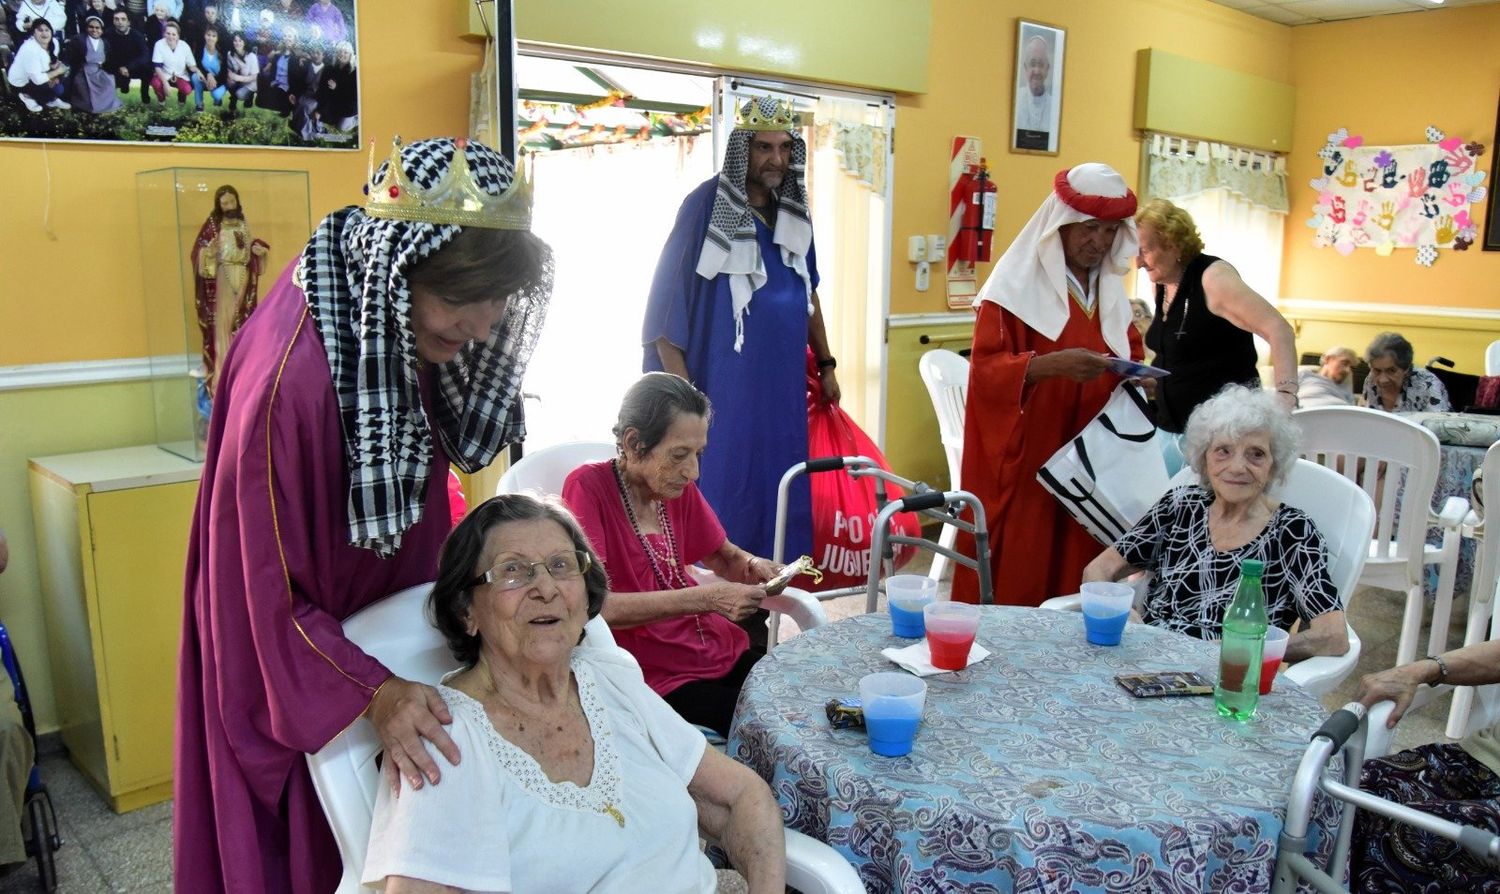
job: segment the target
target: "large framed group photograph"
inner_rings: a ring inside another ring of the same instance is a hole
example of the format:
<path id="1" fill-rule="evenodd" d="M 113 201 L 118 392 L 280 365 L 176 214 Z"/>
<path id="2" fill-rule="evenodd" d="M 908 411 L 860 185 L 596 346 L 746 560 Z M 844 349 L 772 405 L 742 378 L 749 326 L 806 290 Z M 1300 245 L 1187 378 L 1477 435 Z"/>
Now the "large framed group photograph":
<path id="1" fill-rule="evenodd" d="M 355 0 L 4 0 L 1 4 L 0 60 L 6 82 L 0 96 L 0 139 L 21 139 L 358 149 L 359 99 Z"/>
<path id="2" fill-rule="evenodd" d="M 1018 18 L 1014 87 L 1015 91 L 1010 148 L 1011 152 L 1058 155 L 1066 32 L 1063 28 Z"/>

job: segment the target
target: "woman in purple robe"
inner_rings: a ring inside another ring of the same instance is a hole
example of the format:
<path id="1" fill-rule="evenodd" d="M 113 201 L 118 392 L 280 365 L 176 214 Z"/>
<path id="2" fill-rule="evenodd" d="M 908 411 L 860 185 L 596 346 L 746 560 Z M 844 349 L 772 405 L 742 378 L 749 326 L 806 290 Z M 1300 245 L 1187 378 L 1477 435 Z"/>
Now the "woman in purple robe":
<path id="1" fill-rule="evenodd" d="M 319 750 L 362 715 L 370 719 L 386 744 L 387 760 L 413 787 L 441 783 L 441 771 L 421 742 L 428 739 L 452 765 L 462 758 L 442 727 L 449 715 L 435 689 L 396 677 L 342 636 L 341 621 L 394 591 L 432 579 L 449 522 L 446 482 L 449 461 L 470 472 L 481 468 L 524 432 L 519 413 L 521 381 L 551 298 L 551 252 L 529 232 L 529 190 L 514 188 L 511 164 L 486 146 L 431 139 L 404 147 L 376 174 L 367 204 L 331 213 L 235 338 L 222 362 L 188 557 L 175 760 L 174 885 L 181 891 L 329 892 L 338 884 L 341 862 L 306 769 L 305 754 Z M 425 194 L 441 182 L 450 202 Z"/>

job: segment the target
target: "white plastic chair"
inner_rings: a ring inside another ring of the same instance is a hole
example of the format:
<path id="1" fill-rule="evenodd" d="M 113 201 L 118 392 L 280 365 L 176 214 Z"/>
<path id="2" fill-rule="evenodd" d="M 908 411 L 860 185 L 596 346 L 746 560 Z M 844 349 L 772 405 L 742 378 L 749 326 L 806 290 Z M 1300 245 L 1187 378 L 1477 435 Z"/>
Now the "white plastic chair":
<path id="1" fill-rule="evenodd" d="M 1491 342 L 1487 347 L 1485 357 L 1485 375 L 1490 376 L 1500 375 L 1500 339 Z"/>
<path id="2" fill-rule="evenodd" d="M 1346 611 L 1366 560 L 1369 542 L 1374 524 L 1374 506 L 1368 496 L 1356 485 L 1331 470 L 1305 460 L 1297 460 L 1277 497 L 1310 517 L 1322 536 L 1329 553 L 1329 571 L 1341 609 Z M 1287 666 L 1286 677 L 1320 698 L 1334 689 L 1354 671 L 1362 648 L 1362 643 L 1353 627 L 1346 623 L 1350 649 L 1343 655 L 1313 657 Z M 1081 597 L 1073 595 L 1046 600 L 1041 606 L 1060 610 L 1080 610 Z M 1172 481 L 1172 487 L 1198 482 L 1191 468 L 1184 468 Z"/>
<path id="3" fill-rule="evenodd" d="M 517 493 L 532 491 L 545 495 L 560 495 L 563 484 L 568 474 L 581 465 L 612 458 L 618 453 L 615 443 L 600 441 L 578 441 L 554 445 L 526 454 L 503 474 L 497 486 L 496 494 Z"/>
<path id="4" fill-rule="evenodd" d="M 614 458 L 618 450 L 613 443 L 581 441 L 555 445 L 526 455 L 503 475 L 497 487 L 497 494 L 533 491 L 543 494 L 560 495 L 567 475 L 583 464 Z M 769 611 L 767 647 L 773 649 L 779 639 L 780 613 L 788 613 L 803 632 L 827 622 L 826 613 L 820 603 L 805 590 L 787 586 L 779 596 L 765 598 L 760 605 Z M 695 566 L 691 571 L 700 584 L 711 584 L 720 579 L 711 572 Z"/>
<path id="5" fill-rule="evenodd" d="M 1478 509 L 1465 516 L 1463 534 L 1476 541 L 1476 564 L 1469 595 L 1468 615 L 1464 643 L 1465 647 L 1481 641 L 1487 636 L 1492 639 L 1500 637 L 1500 619 L 1495 616 L 1494 607 L 1500 580 L 1500 523 L 1487 523 Z M 1441 687 L 1418 694 L 1424 702 L 1451 688 L 1454 692 L 1445 734 L 1452 738 L 1460 738 L 1491 722 L 1489 718 L 1500 716 L 1500 683 L 1478 687 Z M 1484 507 L 1500 507 L 1500 442 L 1489 447 L 1482 465 L 1483 483 L 1480 497 Z M 1477 699 L 1479 723 L 1470 715 Z"/>
<path id="6" fill-rule="evenodd" d="M 940 437 L 950 473 L 949 491 L 960 490 L 966 402 L 970 364 L 968 360 L 953 351 L 936 349 L 924 353 L 919 360 L 919 371 L 933 405 L 938 422 Z M 934 554 L 929 576 L 935 580 L 941 580 L 949 563 L 948 558 L 940 554 Z M 956 540 L 957 528 L 945 524 L 938 543 L 945 548 L 952 549 Z"/>
<path id="7" fill-rule="evenodd" d="M 1293 417 L 1301 430 L 1301 455 L 1339 473 L 1362 488 L 1376 504 L 1377 523 L 1360 583 L 1405 592 L 1407 597 L 1397 652 L 1397 665 L 1408 663 L 1415 658 L 1424 615 L 1424 566 L 1438 565 L 1438 589 L 1434 606 L 1429 650 L 1445 650 L 1457 564 L 1460 526 L 1468 508 L 1466 500 L 1449 497 L 1440 515 L 1430 509 L 1439 473 L 1440 449 L 1436 436 L 1422 426 L 1394 414 L 1358 407 L 1321 407 L 1297 411 Z M 1425 544 L 1427 526 L 1438 525 L 1444 534 L 1441 547 Z M 1379 474 L 1385 468 L 1383 486 Z"/>
<path id="8" fill-rule="evenodd" d="M 355 894 L 369 890 L 360 886 L 380 774 L 375 761 L 382 748 L 371 724 L 362 717 L 316 754 L 307 757 L 312 778 L 344 863 L 337 894 Z M 430 583 L 403 590 L 354 614 L 343 624 L 346 637 L 401 678 L 434 684 L 456 665 L 441 635 L 432 625 L 424 607 L 432 587 Z M 824 894 L 863 894 L 864 889 L 853 867 L 833 848 L 792 829 L 786 829 L 787 882 L 805 892 Z M 604 618 L 596 616 L 586 626 L 585 646 L 592 648 L 617 648 Z"/>

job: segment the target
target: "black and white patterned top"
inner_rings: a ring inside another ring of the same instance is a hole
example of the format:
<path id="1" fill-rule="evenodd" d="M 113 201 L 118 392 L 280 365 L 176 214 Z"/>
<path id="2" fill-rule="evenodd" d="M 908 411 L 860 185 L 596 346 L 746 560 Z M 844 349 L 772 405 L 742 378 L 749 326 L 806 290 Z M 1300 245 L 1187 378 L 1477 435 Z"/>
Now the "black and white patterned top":
<path id="1" fill-rule="evenodd" d="M 1341 607 L 1328 570 L 1327 552 L 1322 536 L 1306 513 L 1284 504 L 1278 507 L 1262 532 L 1245 545 L 1222 553 L 1213 547 L 1209 529 L 1209 508 L 1215 496 L 1200 486 L 1190 485 L 1171 490 L 1113 546 L 1130 566 L 1154 572 L 1141 613 L 1145 622 L 1208 640 L 1219 640 L 1223 615 L 1237 587 L 1241 560 L 1258 559 L 1266 564 L 1262 583 L 1270 624 L 1287 630 L 1299 619 L 1305 622 Z"/>
<path id="2" fill-rule="evenodd" d="M 1426 369 L 1415 367 L 1409 370 L 1403 381 L 1395 407 L 1392 411 L 1397 413 L 1431 411 L 1450 411 L 1451 407 L 1446 388 L 1438 377 Z M 1384 410 L 1373 376 L 1367 376 L 1362 389 L 1365 406 L 1380 410 Z"/>

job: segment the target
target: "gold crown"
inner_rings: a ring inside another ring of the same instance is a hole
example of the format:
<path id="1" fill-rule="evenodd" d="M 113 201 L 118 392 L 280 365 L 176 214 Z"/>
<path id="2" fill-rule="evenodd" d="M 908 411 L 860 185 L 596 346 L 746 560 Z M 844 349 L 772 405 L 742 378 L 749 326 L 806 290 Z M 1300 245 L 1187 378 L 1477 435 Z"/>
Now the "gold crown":
<path id="1" fill-rule="evenodd" d="M 752 131 L 792 131 L 800 128 L 801 120 L 790 101 L 776 99 L 769 116 L 763 112 L 760 105 L 760 98 L 751 98 L 737 111 L 735 128 Z"/>
<path id="2" fill-rule="evenodd" d="M 532 214 L 532 184 L 529 165 L 523 160 L 518 166 L 510 187 L 497 197 L 486 191 L 473 179 L 465 154 L 466 139 L 455 140 L 451 163 L 441 180 L 428 190 L 412 183 L 405 173 L 401 160 L 402 141 L 399 136 L 394 138 L 391 156 L 381 178 L 376 178 L 373 140 L 371 145 L 365 209 L 371 217 L 438 224 L 517 230 L 530 230 Z"/>

